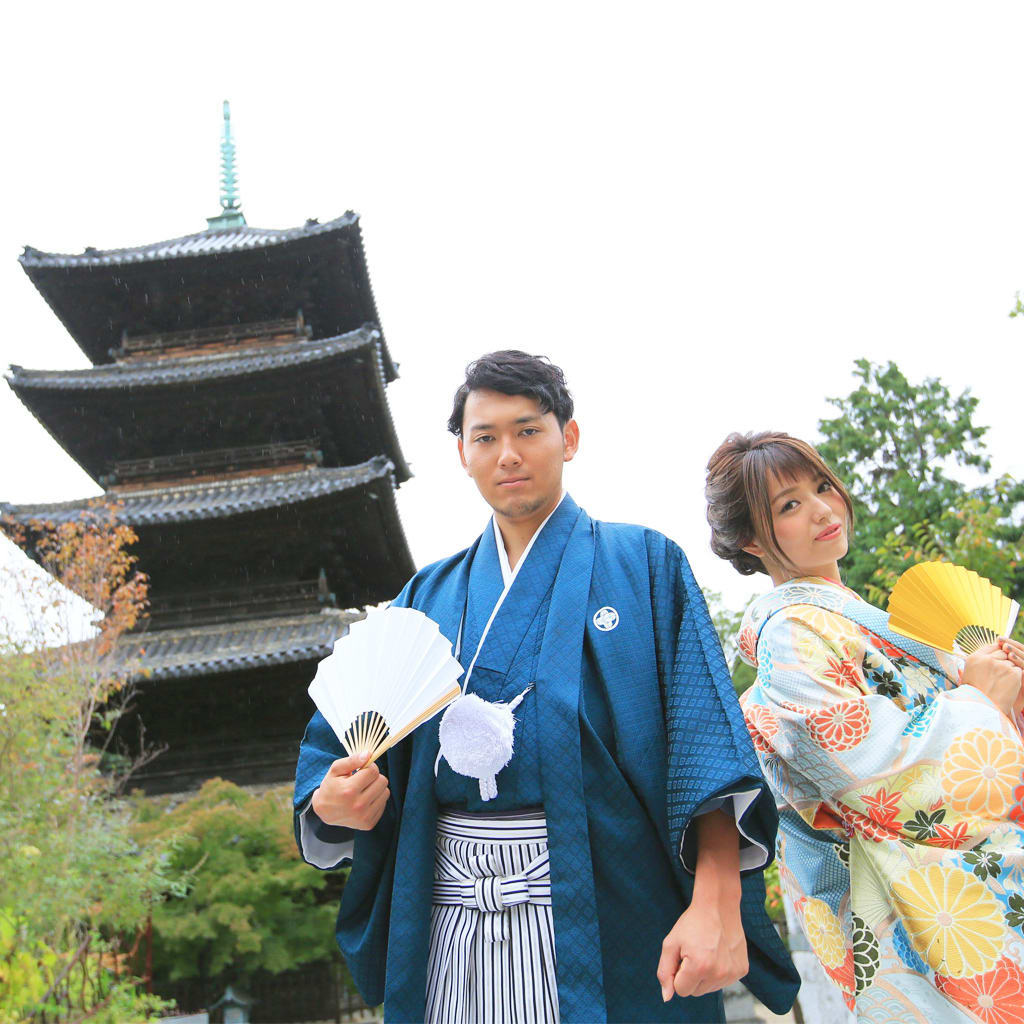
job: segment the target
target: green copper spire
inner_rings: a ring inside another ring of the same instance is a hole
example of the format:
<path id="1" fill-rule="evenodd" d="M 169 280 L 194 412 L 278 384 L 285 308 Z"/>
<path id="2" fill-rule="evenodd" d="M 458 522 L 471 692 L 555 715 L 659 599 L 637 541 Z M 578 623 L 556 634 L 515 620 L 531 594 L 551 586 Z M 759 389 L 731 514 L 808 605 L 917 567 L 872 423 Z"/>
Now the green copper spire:
<path id="1" fill-rule="evenodd" d="M 231 131 L 229 103 L 226 99 L 223 103 L 224 126 L 221 147 L 221 188 L 220 203 L 222 211 L 218 216 L 207 218 L 209 230 L 240 226 L 247 224 L 241 209 L 235 166 L 235 147 Z"/>

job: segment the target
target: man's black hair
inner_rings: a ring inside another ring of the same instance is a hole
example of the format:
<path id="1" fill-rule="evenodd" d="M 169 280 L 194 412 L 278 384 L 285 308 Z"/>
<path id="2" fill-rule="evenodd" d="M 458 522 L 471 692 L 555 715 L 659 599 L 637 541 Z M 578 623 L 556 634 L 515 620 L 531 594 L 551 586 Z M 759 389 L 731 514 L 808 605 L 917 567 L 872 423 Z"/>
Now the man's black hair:
<path id="1" fill-rule="evenodd" d="M 543 356 L 533 356 L 518 350 L 502 350 L 482 356 L 467 366 L 465 381 L 455 393 L 452 412 L 448 421 L 448 429 L 453 434 L 461 438 L 466 399 L 472 390 L 490 390 L 512 396 L 523 395 L 536 400 L 542 413 L 553 412 L 562 429 L 573 416 L 573 399 L 566 385 L 563 371 Z"/>

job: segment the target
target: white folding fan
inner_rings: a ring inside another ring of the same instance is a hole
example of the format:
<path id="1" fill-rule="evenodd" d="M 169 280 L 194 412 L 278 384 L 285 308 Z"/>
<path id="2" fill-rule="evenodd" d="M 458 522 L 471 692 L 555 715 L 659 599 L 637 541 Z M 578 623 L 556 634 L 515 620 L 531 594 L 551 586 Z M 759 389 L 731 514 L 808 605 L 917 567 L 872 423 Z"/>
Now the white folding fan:
<path id="1" fill-rule="evenodd" d="M 423 613 L 413 608 L 390 607 L 369 612 L 365 619 L 352 625 L 348 634 L 336 641 L 332 654 L 320 662 L 308 693 L 349 754 L 371 753 L 371 761 L 460 696 L 461 689 L 457 682 L 464 669 L 453 656 L 451 644 L 440 632 L 437 624 Z"/>
<path id="2" fill-rule="evenodd" d="M 917 564 L 901 575 L 890 596 L 888 606 L 890 627 L 898 633 L 937 649 L 952 653 L 970 654 L 1001 636 L 1008 636 L 1017 617 L 1019 605 L 1004 594 L 987 579 L 964 567 L 944 562 L 934 561 Z"/>

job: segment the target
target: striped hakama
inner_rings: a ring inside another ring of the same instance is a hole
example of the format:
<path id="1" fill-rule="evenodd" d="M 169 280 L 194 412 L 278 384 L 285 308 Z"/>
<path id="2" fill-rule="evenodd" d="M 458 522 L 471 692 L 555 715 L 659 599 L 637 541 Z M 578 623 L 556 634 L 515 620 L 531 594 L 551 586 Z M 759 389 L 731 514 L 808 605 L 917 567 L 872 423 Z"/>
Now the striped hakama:
<path id="1" fill-rule="evenodd" d="M 557 1022 L 559 1018 L 546 820 L 541 812 L 525 816 L 495 817 L 451 812 L 441 813 L 437 825 L 425 1019 L 432 1024 L 509 1024 L 513 1022 Z"/>

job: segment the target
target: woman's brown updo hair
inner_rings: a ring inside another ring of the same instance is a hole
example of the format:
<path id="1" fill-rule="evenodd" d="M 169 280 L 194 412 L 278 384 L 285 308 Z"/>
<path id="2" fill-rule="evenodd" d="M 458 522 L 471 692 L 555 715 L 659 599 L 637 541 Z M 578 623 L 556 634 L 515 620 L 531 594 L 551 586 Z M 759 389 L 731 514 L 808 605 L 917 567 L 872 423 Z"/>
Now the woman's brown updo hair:
<path id="1" fill-rule="evenodd" d="M 742 549 L 755 541 L 782 565 L 787 565 L 787 560 L 781 551 L 773 528 L 769 477 L 792 479 L 804 473 L 827 479 L 845 503 L 848 516 L 847 530 L 852 530 L 854 516 L 852 502 L 845 488 L 814 448 L 800 440 L 778 431 L 745 434 L 731 433 L 708 462 L 705 492 L 708 521 L 712 531 L 711 549 L 720 557 L 731 562 L 738 572 L 744 575 L 769 572 L 760 558 Z"/>

